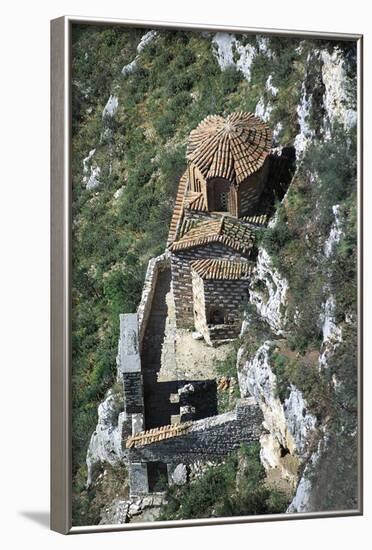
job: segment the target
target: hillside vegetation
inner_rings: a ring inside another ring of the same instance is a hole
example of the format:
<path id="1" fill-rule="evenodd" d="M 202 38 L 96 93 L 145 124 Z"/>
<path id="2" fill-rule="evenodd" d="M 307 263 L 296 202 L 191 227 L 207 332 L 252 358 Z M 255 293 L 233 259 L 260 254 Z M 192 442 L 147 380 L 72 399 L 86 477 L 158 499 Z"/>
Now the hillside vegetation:
<path id="1" fill-rule="evenodd" d="M 320 345 L 321 330 L 316 321 L 326 278 L 330 272 L 331 291 L 337 296 L 337 317 L 344 320 L 346 311 L 354 315 L 354 323 L 348 324 L 343 342 L 332 359 L 333 366 L 325 375 L 330 378 L 337 369 L 337 377 L 344 383 L 342 395 L 329 395 L 329 380 L 321 380 L 314 366 L 305 373 L 278 358 L 278 375 L 283 393 L 292 381 L 304 390 L 314 411 L 322 417 L 331 415 L 335 440 L 332 452 L 338 461 L 341 453 L 353 454 L 352 448 L 338 438 L 340 430 L 352 434 L 355 427 L 356 386 L 355 367 L 356 342 L 355 245 L 356 239 L 354 134 L 340 127 L 331 141 L 323 142 L 319 131 L 324 115 L 322 100 L 324 89 L 318 64 L 307 61 L 317 47 L 332 53 L 336 47 L 345 55 L 351 83 L 355 75 L 355 53 L 352 45 L 278 37 L 268 40 L 261 37 L 234 35 L 233 60 L 224 64 L 213 34 L 163 30 L 149 36 L 147 29 L 106 28 L 86 25 L 73 27 L 72 68 L 72 220 L 72 356 L 73 511 L 74 525 L 99 522 L 99 510 L 89 507 L 95 494 L 86 492 L 86 450 L 97 421 L 97 406 L 115 379 L 120 312 L 135 312 L 139 300 L 148 259 L 164 251 L 178 180 L 186 166 L 185 155 L 187 134 L 208 114 L 227 114 L 235 110 L 258 111 L 274 129 L 275 145 L 293 146 L 302 129 L 298 106 L 303 102 L 304 88 L 313 94 L 313 102 L 307 113 L 307 133 L 311 142 L 284 205 L 279 206 L 278 225 L 260 234 L 260 241 L 271 253 L 275 263 L 290 282 L 292 312 L 299 306 L 302 322 L 293 325 L 289 346 L 302 357 Z M 344 233 L 331 266 L 320 260 L 321 249 L 332 224 L 332 205 L 340 204 Z M 268 512 L 275 507 L 267 494 L 262 504 Z M 229 506 L 241 512 L 241 502 L 234 500 Z M 320 186 L 314 185 L 310 175 L 319 174 Z M 177 506 L 164 513 L 178 515 Z M 320 382 L 321 392 L 314 391 L 314 384 Z M 227 484 L 229 472 L 221 466 Z M 329 465 L 334 462 L 331 455 L 325 458 Z"/>

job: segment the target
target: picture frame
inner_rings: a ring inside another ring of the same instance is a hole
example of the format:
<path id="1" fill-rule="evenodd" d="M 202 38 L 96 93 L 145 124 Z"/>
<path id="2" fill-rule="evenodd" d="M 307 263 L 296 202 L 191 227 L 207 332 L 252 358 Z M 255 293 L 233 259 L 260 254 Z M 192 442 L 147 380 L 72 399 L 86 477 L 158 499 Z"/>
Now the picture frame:
<path id="1" fill-rule="evenodd" d="M 350 515 L 361 515 L 363 510 L 362 431 L 363 427 L 362 408 L 363 404 L 362 339 L 363 308 L 362 285 L 362 202 L 363 198 L 362 179 L 363 159 L 362 146 L 363 36 L 358 34 L 322 33 L 318 32 L 203 25 L 177 24 L 153 21 L 122 20 L 67 16 L 52 20 L 51 25 L 51 529 L 66 534 L 90 532 L 130 530 L 134 529 L 161 528 L 246 522 L 303 519 L 318 517 L 336 517 Z M 358 459 L 357 485 L 358 505 L 351 510 L 335 510 L 226 517 L 214 517 L 154 522 L 73 526 L 72 509 L 72 394 L 71 382 L 72 368 L 72 266 L 72 146 L 71 141 L 72 107 L 71 75 L 72 59 L 72 28 L 78 25 L 116 27 L 127 29 L 149 29 L 162 32 L 166 30 L 214 33 L 229 33 L 303 39 L 346 41 L 355 42 L 357 71 L 357 183 L 357 228 L 358 232 L 357 305 L 357 419 L 358 433 L 357 437 Z"/>

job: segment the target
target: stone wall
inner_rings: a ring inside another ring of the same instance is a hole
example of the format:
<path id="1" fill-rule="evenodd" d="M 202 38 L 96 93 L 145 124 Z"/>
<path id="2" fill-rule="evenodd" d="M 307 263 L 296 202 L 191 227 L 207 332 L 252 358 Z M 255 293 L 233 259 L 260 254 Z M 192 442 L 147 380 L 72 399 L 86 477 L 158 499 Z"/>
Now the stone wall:
<path id="1" fill-rule="evenodd" d="M 189 328 L 194 326 L 194 314 L 193 299 L 192 278 L 190 266 L 190 262 L 195 260 L 208 258 L 213 259 L 242 260 L 246 260 L 247 258 L 228 247 L 220 243 L 209 243 L 209 244 L 180 251 L 171 254 L 171 263 L 173 290 L 176 313 L 176 323 L 178 328 Z"/>
<path id="2" fill-rule="evenodd" d="M 192 422 L 189 429 L 177 436 L 147 444 L 141 447 L 136 447 L 129 449 L 129 459 L 132 464 L 143 464 L 149 462 L 160 462 L 170 464 L 190 464 L 198 460 L 204 461 L 213 460 L 223 457 L 240 447 L 242 443 L 248 444 L 259 440 L 262 432 L 262 412 L 253 399 L 241 399 L 238 403 L 234 411 Z"/>
<path id="3" fill-rule="evenodd" d="M 195 329 L 202 334 L 206 342 L 210 344 L 219 340 L 236 338 L 239 334 L 242 320 L 242 314 L 244 306 L 249 302 L 249 294 L 248 289 L 249 283 L 249 279 L 233 280 L 204 280 L 194 272 L 192 272 L 192 280 L 194 303 L 194 315 Z M 210 316 L 214 309 L 218 309 L 223 313 L 224 319 L 224 324 L 214 325 L 211 322 Z"/>
<path id="4" fill-rule="evenodd" d="M 204 292 L 205 306 L 207 321 L 210 321 L 209 315 L 214 308 L 217 308 L 223 312 L 224 316 L 224 325 L 209 326 L 209 337 L 212 342 L 221 339 L 238 337 L 242 320 L 243 308 L 249 301 L 249 293 L 248 291 L 249 279 L 242 279 L 240 280 L 204 280 Z"/>
<path id="5" fill-rule="evenodd" d="M 147 463 L 137 463 L 131 461 L 128 468 L 129 476 L 130 495 L 143 495 L 149 493 L 149 488 L 147 467 Z"/>
<path id="6" fill-rule="evenodd" d="M 170 265 L 170 255 L 169 251 L 167 251 L 161 255 L 151 259 L 149 262 L 143 286 L 141 300 L 137 310 L 139 330 L 139 343 L 141 348 L 147 323 L 150 313 L 159 271 L 169 267 Z"/>
<path id="7" fill-rule="evenodd" d="M 269 161 L 267 159 L 262 168 L 250 176 L 239 186 L 238 195 L 239 210 L 238 215 L 241 216 L 249 214 L 256 213 L 258 203 L 268 176 Z"/>
<path id="8" fill-rule="evenodd" d="M 124 417 L 122 429 L 125 435 L 135 433 L 144 429 L 144 410 L 143 381 L 139 348 L 138 319 L 137 314 L 122 314 L 120 317 L 120 339 L 118 369 L 118 379 L 123 383 L 124 397 Z"/>

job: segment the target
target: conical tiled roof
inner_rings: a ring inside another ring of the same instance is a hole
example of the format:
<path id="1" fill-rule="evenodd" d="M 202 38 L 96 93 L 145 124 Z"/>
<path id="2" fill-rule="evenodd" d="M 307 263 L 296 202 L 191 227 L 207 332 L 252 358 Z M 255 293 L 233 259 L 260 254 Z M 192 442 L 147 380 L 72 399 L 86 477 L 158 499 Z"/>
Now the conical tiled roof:
<path id="1" fill-rule="evenodd" d="M 251 113 L 245 112 L 236 112 L 224 117 L 216 115 L 211 115 L 207 117 L 190 133 L 187 150 L 187 159 L 198 167 L 205 178 L 218 177 L 224 178 L 238 185 L 250 175 L 258 170 L 263 164 L 271 148 L 272 136 L 272 131 L 265 123 Z"/>

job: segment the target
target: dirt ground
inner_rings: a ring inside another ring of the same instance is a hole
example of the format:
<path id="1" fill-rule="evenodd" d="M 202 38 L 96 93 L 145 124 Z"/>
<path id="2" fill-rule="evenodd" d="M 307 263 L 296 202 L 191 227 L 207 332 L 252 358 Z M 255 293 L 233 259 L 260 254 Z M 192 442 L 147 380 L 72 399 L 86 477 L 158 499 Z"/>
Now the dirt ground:
<path id="1" fill-rule="evenodd" d="M 175 308 L 172 290 L 166 295 L 166 300 L 168 308 L 168 314 L 166 322 L 164 342 L 162 347 L 161 366 L 158 378 L 158 382 L 186 379 L 195 380 L 212 379 L 216 377 L 215 365 L 217 360 L 221 360 L 225 359 L 229 352 L 231 347 L 229 343 L 214 347 L 207 345 L 204 340 L 198 340 L 192 337 L 192 332 L 185 329 L 177 329 L 175 321 Z"/>

